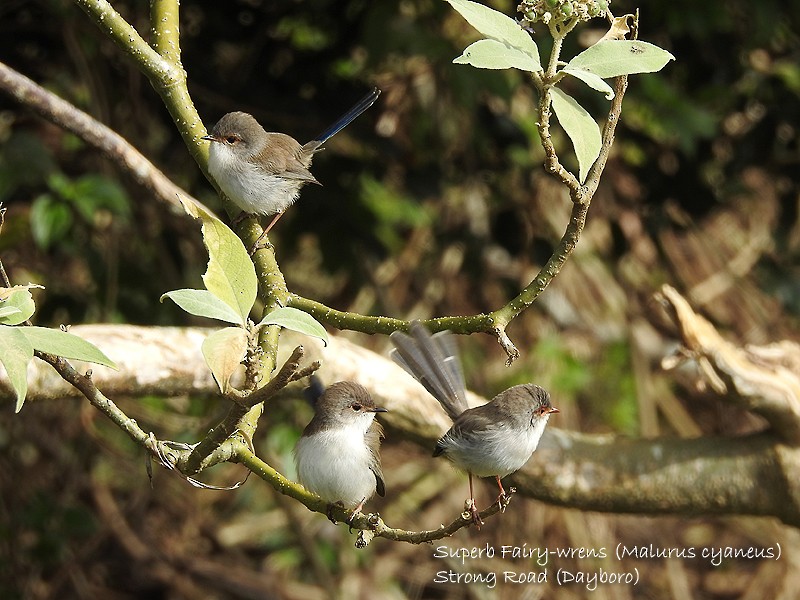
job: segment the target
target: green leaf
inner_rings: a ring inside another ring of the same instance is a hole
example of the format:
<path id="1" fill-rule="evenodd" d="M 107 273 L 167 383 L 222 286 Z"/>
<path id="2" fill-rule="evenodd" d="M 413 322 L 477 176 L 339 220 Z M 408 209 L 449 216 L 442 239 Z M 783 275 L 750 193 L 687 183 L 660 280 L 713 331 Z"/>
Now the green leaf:
<path id="1" fill-rule="evenodd" d="M 310 315 L 300 310 L 290 307 L 281 307 L 267 314 L 260 322 L 257 326 L 276 325 L 322 340 L 326 346 L 328 343 L 328 336 L 323 326 Z"/>
<path id="2" fill-rule="evenodd" d="M 0 306 L 0 324 L 5 323 L 5 318 L 10 316 L 22 314 L 21 310 L 15 307 L 7 306 L 9 307 Z"/>
<path id="3" fill-rule="evenodd" d="M 613 99 L 615 94 L 612 88 L 600 77 L 586 70 L 572 67 L 565 67 L 562 71 L 567 74 L 579 79 L 585 83 L 590 87 L 605 94 L 605 98 L 609 100 Z"/>
<path id="4" fill-rule="evenodd" d="M 117 369 L 117 365 L 93 344 L 75 335 L 60 330 L 41 327 L 32 326 L 17 328 L 25 337 L 35 350 L 71 359 L 98 364 Z"/>
<path id="5" fill-rule="evenodd" d="M 487 37 L 517 49 L 530 58 L 535 68 L 526 70 L 541 71 L 541 64 L 537 46 L 529 34 L 513 19 L 500 12 L 478 3 L 467 0 L 445 0 L 471 25 L 481 33 Z"/>
<path id="6" fill-rule="evenodd" d="M 162 303 L 166 297 L 172 300 L 185 311 L 193 315 L 215 319 L 230 323 L 242 325 L 246 322 L 234 309 L 207 290 L 182 289 L 168 292 L 162 295 L 160 299 Z"/>
<path id="7" fill-rule="evenodd" d="M 457 64 L 469 64 L 477 68 L 492 69 L 500 69 L 515 68 L 531 72 L 540 70 L 541 66 L 535 58 L 524 52 L 503 42 L 492 39 L 484 39 L 475 42 L 465 49 L 462 55 L 452 61 Z"/>
<path id="8" fill-rule="evenodd" d="M 5 326 L 0 326 L 0 362 L 5 368 L 10 384 L 16 395 L 16 405 L 15 412 L 19 412 L 23 406 L 27 391 L 27 366 L 33 357 L 33 347 L 28 340 L 21 332 L 21 328 L 17 328 Z"/>
<path id="9" fill-rule="evenodd" d="M 676 59 L 672 54 L 652 44 L 636 40 L 603 40 L 591 46 L 576 56 L 568 63 L 567 67 L 580 69 L 587 71 L 605 79 L 622 75 L 637 73 L 646 73 L 659 71 L 671 60 Z"/>
<path id="10" fill-rule="evenodd" d="M 231 389 L 230 380 L 235 373 L 246 354 L 248 341 L 248 334 L 243 328 L 235 327 L 229 327 L 211 333 L 203 342 L 201 348 L 204 357 L 222 393 L 226 393 Z"/>
<path id="11" fill-rule="evenodd" d="M 552 96 L 552 105 L 559 122 L 573 143 L 579 166 L 579 179 L 581 183 L 585 181 L 588 171 L 599 155 L 602 143 L 600 131 L 598 125 L 587 111 L 578 104 L 576 100 L 558 88 L 551 88 Z"/>
<path id="12" fill-rule="evenodd" d="M 257 280 L 254 266 L 247 251 L 238 236 L 215 216 L 193 202 L 180 197 L 180 199 L 187 213 L 202 221 L 202 231 L 204 243 L 209 253 L 209 260 L 206 272 L 202 277 L 207 290 L 232 308 L 240 318 L 239 322 L 245 322 L 256 299 L 257 287 Z"/>
<path id="13" fill-rule="evenodd" d="M 12 290 L 5 301 L 0 302 L 0 309 L 16 309 L 16 312 L 4 314 L 0 314 L 0 324 L 9 325 L 17 325 L 24 322 L 32 316 L 35 311 L 35 304 L 29 290 L 24 287 Z"/>
<path id="14" fill-rule="evenodd" d="M 50 194 L 43 194 L 34 199 L 31 208 L 29 218 L 32 236 L 38 247 L 45 250 L 49 248 L 53 243 L 58 242 L 65 238 L 73 223 L 73 217 L 68 206 L 63 202 L 56 199 Z"/>
<path id="15" fill-rule="evenodd" d="M 101 175 L 91 174 L 82 176 L 73 182 L 72 189 L 73 196 L 71 199 L 74 205 L 86 222 L 93 223 L 98 209 L 106 209 L 123 220 L 127 220 L 131 213 L 130 200 L 123 187 L 113 179 Z"/>

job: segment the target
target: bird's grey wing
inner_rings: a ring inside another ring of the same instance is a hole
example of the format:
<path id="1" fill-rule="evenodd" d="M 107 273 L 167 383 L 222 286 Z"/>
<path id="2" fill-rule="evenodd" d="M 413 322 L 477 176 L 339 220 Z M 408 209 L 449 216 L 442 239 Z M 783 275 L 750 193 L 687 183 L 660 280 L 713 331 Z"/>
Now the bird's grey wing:
<path id="1" fill-rule="evenodd" d="M 270 133 L 265 134 L 268 136 L 267 141 L 272 151 L 263 153 L 264 160 L 259 167 L 267 174 L 290 180 L 295 180 L 303 182 L 319 183 L 309 170 L 314 151 L 298 144 L 298 142 L 289 136 L 281 133 Z"/>
<path id="2" fill-rule="evenodd" d="M 298 163 L 287 167 L 287 169 L 280 173 L 280 177 L 284 179 L 290 179 L 312 183 L 320 184 L 309 170 Z"/>
<path id="3" fill-rule="evenodd" d="M 374 466 L 372 469 L 376 479 L 376 490 L 377 494 L 381 497 L 385 497 L 385 483 L 383 479 L 383 474 L 379 463 L 376 468 Z"/>
<path id="4" fill-rule="evenodd" d="M 438 400 L 452 420 L 456 420 L 467 407 L 464 379 L 452 334 L 448 332 L 442 332 L 432 336 L 421 323 L 415 321 L 410 324 L 410 335 L 400 332 L 391 333 L 391 339 L 396 348 L 391 353 L 392 359 L 422 384 L 428 392 Z"/>
<path id="5" fill-rule="evenodd" d="M 381 464 L 379 450 L 380 442 L 383 437 L 383 428 L 379 422 L 374 421 L 365 434 L 365 441 L 371 452 L 371 459 L 369 467 L 376 479 L 376 492 L 381 497 L 385 496 L 385 484 Z"/>
<path id="6" fill-rule="evenodd" d="M 470 439 L 475 440 L 477 444 L 484 436 L 489 431 L 497 428 L 497 423 L 489 413 L 492 409 L 488 404 L 465 410 L 454 422 L 450 429 L 438 440 L 432 456 L 436 457 L 446 453 L 451 443 L 451 439 L 456 439 L 469 441 Z"/>

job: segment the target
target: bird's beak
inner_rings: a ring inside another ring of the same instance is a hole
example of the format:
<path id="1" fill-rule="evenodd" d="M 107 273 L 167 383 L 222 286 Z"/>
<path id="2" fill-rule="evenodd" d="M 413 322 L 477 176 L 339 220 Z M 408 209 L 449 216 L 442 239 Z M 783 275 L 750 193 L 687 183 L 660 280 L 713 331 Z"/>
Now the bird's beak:
<path id="1" fill-rule="evenodd" d="M 552 407 L 546 412 L 549 414 L 555 413 L 559 413 L 560 411 L 560 410 L 554 407 Z"/>
<path id="2" fill-rule="evenodd" d="M 219 141 L 217 138 L 211 135 L 206 135 L 199 138 L 202 140 L 210 141 L 212 142 Z"/>
<path id="3" fill-rule="evenodd" d="M 389 412 L 388 409 L 387 409 L 380 407 L 376 407 L 372 409 L 372 412 L 377 413 L 384 413 Z"/>

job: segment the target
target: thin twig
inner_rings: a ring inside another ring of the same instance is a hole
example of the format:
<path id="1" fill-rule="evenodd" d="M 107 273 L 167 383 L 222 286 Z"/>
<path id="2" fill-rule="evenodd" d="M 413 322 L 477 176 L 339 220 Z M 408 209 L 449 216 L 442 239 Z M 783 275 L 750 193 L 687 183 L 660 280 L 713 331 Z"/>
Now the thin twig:
<path id="1" fill-rule="evenodd" d="M 274 395 L 292 381 L 300 368 L 300 362 L 305 352 L 303 346 L 298 346 L 273 378 L 266 384 L 249 395 L 232 397 L 233 404 L 225 417 L 189 453 L 180 457 L 178 467 L 181 472 L 188 475 L 194 474 L 206 467 L 208 457 L 213 453 L 238 430 L 251 439 L 255 431 L 255 426 L 263 408 L 263 403 Z M 249 414 L 251 418 L 247 423 Z"/>
<path id="2" fill-rule="evenodd" d="M 288 479 L 258 457 L 244 444 L 240 444 L 236 447 L 234 460 L 246 466 L 254 473 L 272 486 L 275 490 L 300 502 L 310 510 L 347 524 L 349 528 L 361 530 L 356 541 L 356 547 L 365 547 L 373 537 L 380 537 L 396 541 L 401 541 L 417 544 L 425 543 L 451 536 L 459 530 L 473 524 L 472 515 L 462 513 L 451 523 L 432 530 L 412 531 L 388 527 L 378 515 L 369 513 L 354 515 L 350 521 L 350 511 L 340 506 L 329 503 L 307 490 L 301 485 Z M 485 519 L 505 509 L 506 504 L 495 503 L 480 513 L 481 519 Z"/>
<path id="3" fill-rule="evenodd" d="M 291 382 L 295 380 L 295 376 L 300 369 L 300 363 L 305 353 L 303 346 L 297 346 L 280 369 L 269 382 L 237 402 L 249 409 L 256 405 L 269 399 Z"/>
<path id="4" fill-rule="evenodd" d="M 35 350 L 35 356 L 51 365 L 62 378 L 82 393 L 89 401 L 93 405 L 110 419 L 135 442 L 143 447 L 147 447 L 148 434 L 137 424 L 135 420 L 127 416 L 112 400 L 107 397 L 96 387 L 89 374 L 81 374 L 64 358 Z"/>

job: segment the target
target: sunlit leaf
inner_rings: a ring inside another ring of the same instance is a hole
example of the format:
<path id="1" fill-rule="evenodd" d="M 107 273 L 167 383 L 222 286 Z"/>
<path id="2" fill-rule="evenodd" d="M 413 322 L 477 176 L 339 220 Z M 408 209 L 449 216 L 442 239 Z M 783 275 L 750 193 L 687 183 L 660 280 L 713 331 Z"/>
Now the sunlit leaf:
<path id="1" fill-rule="evenodd" d="M 479 3 L 466 0 L 446 0 L 472 26 L 488 38 L 502 42 L 512 47 L 519 49 L 533 61 L 536 67 L 528 70 L 542 70 L 537 46 L 529 34 L 513 19 L 504 14 Z"/>
<path id="2" fill-rule="evenodd" d="M 660 70 L 671 60 L 676 59 L 672 54 L 650 43 L 636 40 L 605 40 L 596 43 L 577 55 L 568 63 L 567 67 L 583 69 L 604 79 L 628 74 L 655 72 Z"/>
<path id="3" fill-rule="evenodd" d="M 257 280 L 254 266 L 247 251 L 238 236 L 219 219 L 201 207 L 187 199 L 181 197 L 181 201 L 187 213 L 202 221 L 202 231 L 204 243 L 209 253 L 209 260 L 206 272 L 202 277 L 207 290 L 232 308 L 241 318 L 238 323 L 246 320 L 255 301 L 257 290 Z"/>
<path id="4" fill-rule="evenodd" d="M 16 395 L 16 404 L 15 411 L 19 412 L 23 406 L 27 391 L 27 366 L 33 357 L 33 347 L 26 337 L 20 332 L 21 328 L 0 326 L 0 363 L 4 367 L 12 388 Z"/>
<path id="5" fill-rule="evenodd" d="M 15 307 L 11 306 L 0 306 L 0 324 L 7 323 L 6 318 L 9 317 L 22 314 L 21 310 Z"/>
<path id="6" fill-rule="evenodd" d="M 117 365 L 93 344 L 77 336 L 61 330 L 34 326 L 30 327 L 21 327 L 17 328 L 27 339 L 35 350 L 71 359 L 98 364 L 117 369 Z"/>
<path id="7" fill-rule="evenodd" d="M 160 299 L 162 303 L 166 297 L 172 300 L 185 311 L 192 315 L 215 319 L 234 324 L 244 324 L 245 322 L 237 312 L 227 304 L 207 290 L 182 289 L 168 292 L 162 295 Z"/>
<path id="8" fill-rule="evenodd" d="M 526 71 L 537 71 L 542 68 L 535 59 L 528 54 L 516 48 L 494 39 L 484 39 L 475 42 L 466 48 L 462 55 L 452 61 L 458 64 L 469 64 L 477 68 L 494 69 L 500 69 L 515 68 Z"/>
<path id="9" fill-rule="evenodd" d="M 246 354 L 248 339 L 248 334 L 244 329 L 237 327 L 229 327 L 211 333 L 203 342 L 201 347 L 202 353 L 222 393 L 226 393 L 231 389 L 230 381 Z"/>
<path id="10" fill-rule="evenodd" d="M 45 289 L 43 285 L 29 283 L 24 285 L 15 285 L 8 288 L 4 287 L 0 287 L 0 302 L 4 301 L 10 297 L 12 293 L 19 290 L 40 289 Z"/>
<path id="11" fill-rule="evenodd" d="M 327 346 L 328 340 L 328 336 L 323 326 L 310 315 L 300 310 L 290 307 L 281 307 L 271 312 L 264 317 L 259 324 L 259 326 L 270 325 L 276 325 L 313 337 L 320 338 Z"/>
<path id="12" fill-rule="evenodd" d="M 599 155 L 602 143 L 600 131 L 598 125 L 587 111 L 578 104 L 576 100 L 558 88 L 551 88 L 552 96 L 552 105 L 559 122 L 573 143 L 579 166 L 579 179 L 581 183 L 585 181 L 588 171 Z"/>
<path id="13" fill-rule="evenodd" d="M 35 304 L 29 290 L 23 287 L 10 290 L 6 299 L 0 303 L 0 308 L 4 309 L 13 309 L 9 314 L 6 310 L 6 315 L 0 314 L 0 324 L 9 325 L 17 325 L 24 322 L 30 318 L 35 311 Z M 16 308 L 16 312 L 12 311 Z"/>
<path id="14" fill-rule="evenodd" d="M 570 67 L 565 67 L 563 72 L 579 79 L 585 83 L 590 87 L 605 94 L 606 100 L 612 100 L 615 94 L 613 90 L 603 79 L 596 75 L 582 69 Z"/>

